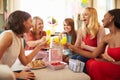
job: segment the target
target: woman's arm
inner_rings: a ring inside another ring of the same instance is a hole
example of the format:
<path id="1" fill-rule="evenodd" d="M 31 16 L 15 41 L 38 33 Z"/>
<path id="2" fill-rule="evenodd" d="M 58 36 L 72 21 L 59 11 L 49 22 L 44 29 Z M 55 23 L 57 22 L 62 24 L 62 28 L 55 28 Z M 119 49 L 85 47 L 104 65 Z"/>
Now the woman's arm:
<path id="1" fill-rule="evenodd" d="M 35 47 L 36 45 L 35 41 L 33 40 L 35 40 L 33 35 L 32 32 L 28 32 L 30 33 L 25 33 L 24 36 L 25 43 L 30 47 Z"/>
<path id="2" fill-rule="evenodd" d="M 25 40 L 26 44 L 30 47 L 34 47 L 40 43 L 45 39 L 45 36 L 44 36 L 40 39 L 36 40 L 35 40 L 33 35 L 32 32 L 28 32 L 30 33 L 25 33 L 24 36 L 25 36 Z M 44 35 L 47 35 L 45 33 L 44 33 Z"/>
<path id="3" fill-rule="evenodd" d="M 23 65 L 27 65 L 31 60 L 32 62 L 33 57 L 34 58 L 41 48 L 46 47 L 46 42 L 48 41 L 44 40 L 43 42 L 38 44 L 35 48 L 36 49 L 32 49 L 34 50 L 27 56 L 25 56 L 25 51 L 23 47 L 21 45 L 21 49 L 19 57 L 20 60 Z"/>
<path id="4" fill-rule="evenodd" d="M 82 56 L 89 58 L 95 58 L 101 54 L 105 49 L 106 48 L 102 45 L 104 44 L 101 44 L 96 48 L 94 52 L 92 52 L 86 51 L 76 47 L 76 46 L 69 44 L 67 44 L 70 50 L 71 50 L 81 55 Z"/>
<path id="5" fill-rule="evenodd" d="M 12 44 L 12 34 L 8 32 L 4 33 L 3 32 L 0 36 L 0 60 L 2 58 L 3 54 L 8 47 Z"/>
<path id="6" fill-rule="evenodd" d="M 97 35 L 97 45 L 99 45 L 104 37 L 105 35 L 105 30 L 103 26 L 101 26 Z"/>
<path id="7" fill-rule="evenodd" d="M 104 39 L 103 37 L 103 40 L 97 48 L 92 52 L 86 51 L 79 48 L 69 43 L 67 43 L 68 48 L 73 51 L 81 55 L 82 56 L 89 58 L 96 58 L 97 57 L 104 52 L 107 44 L 106 40 L 106 36 Z"/>
<path id="8" fill-rule="evenodd" d="M 86 45 L 82 40 L 81 44 L 81 48 L 84 49 L 91 51 L 93 51 L 97 48 L 92 46 Z"/>
<path id="9" fill-rule="evenodd" d="M 75 44 L 76 47 L 80 47 L 82 42 L 82 29 L 80 27 L 77 33 L 77 38 Z"/>
<path id="10" fill-rule="evenodd" d="M 79 48 L 85 49 L 90 51 L 94 51 L 96 47 L 93 47 L 85 44 L 82 40 L 82 28 L 79 28 L 77 35 L 77 40 L 76 38 L 75 46 Z"/>
<path id="11" fill-rule="evenodd" d="M 37 40 L 31 41 L 27 41 L 26 44 L 30 47 L 34 47 L 40 43 L 42 43 L 46 38 L 44 35 L 42 38 Z"/>

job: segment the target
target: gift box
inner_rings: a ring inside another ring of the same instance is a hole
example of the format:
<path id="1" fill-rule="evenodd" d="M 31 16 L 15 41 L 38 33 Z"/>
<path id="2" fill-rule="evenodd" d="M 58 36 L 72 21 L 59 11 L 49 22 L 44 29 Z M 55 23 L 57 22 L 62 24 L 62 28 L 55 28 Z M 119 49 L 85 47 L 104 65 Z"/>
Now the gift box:
<path id="1" fill-rule="evenodd" d="M 75 72 L 83 72 L 83 71 L 85 64 L 85 63 L 79 60 L 71 59 L 69 61 L 69 69 L 70 69 Z"/>
<path id="2" fill-rule="evenodd" d="M 63 54 L 62 49 L 58 48 L 51 48 L 49 51 L 49 61 L 62 61 L 62 58 Z"/>

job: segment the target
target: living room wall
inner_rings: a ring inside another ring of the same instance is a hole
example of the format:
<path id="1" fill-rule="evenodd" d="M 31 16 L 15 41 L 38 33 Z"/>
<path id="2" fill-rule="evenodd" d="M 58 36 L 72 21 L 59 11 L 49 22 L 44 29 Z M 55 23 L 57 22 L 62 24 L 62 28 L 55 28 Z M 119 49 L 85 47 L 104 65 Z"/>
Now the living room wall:
<path id="1" fill-rule="evenodd" d="M 6 8 L 7 5 L 8 7 L 8 8 L 7 12 L 10 13 L 15 10 L 19 8 L 16 8 L 16 5 L 18 6 L 21 0 L 3 0 L 3 5 L 4 11 L 2 12 L 5 12 Z M 0 30 L 2 30 L 4 25 L 5 25 L 4 14 L 0 14 Z M 114 3 L 115 7 L 116 8 L 120 8 L 120 4 L 119 6 L 120 2 L 120 0 L 115 0 L 115 5 Z M 97 2 L 95 1 L 97 0 L 91 0 L 91 2 L 92 3 L 88 4 L 94 7 L 95 7 L 93 2 Z M 17 2 L 18 4 L 15 3 Z M 9 5 L 12 4 L 11 6 Z M 8 2 L 7 3 L 7 1 L 8 1 Z M 95 4 L 96 4 L 97 3 L 95 3 Z M 14 8 L 16 9 L 13 9 Z"/>
<path id="2" fill-rule="evenodd" d="M 6 10 L 6 8 L 7 0 L 3 0 L 3 13 L 0 14 L 0 30 L 2 30 L 4 25 L 5 25 L 4 14 L 4 13 Z"/>
<path id="3" fill-rule="evenodd" d="M 1 31 L 2 27 L 4 24 L 5 23 L 3 18 L 3 14 L 0 14 L 0 29 Z"/>

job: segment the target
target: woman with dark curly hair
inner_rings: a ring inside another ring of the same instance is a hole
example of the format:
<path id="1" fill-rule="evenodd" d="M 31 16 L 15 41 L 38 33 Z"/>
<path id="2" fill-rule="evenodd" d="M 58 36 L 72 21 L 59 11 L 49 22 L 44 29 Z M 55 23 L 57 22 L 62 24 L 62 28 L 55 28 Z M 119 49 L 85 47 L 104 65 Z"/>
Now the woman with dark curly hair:
<path id="1" fill-rule="evenodd" d="M 23 65 L 27 65 L 34 57 L 39 51 L 43 46 L 44 48 L 44 46 L 46 42 L 46 41 L 45 39 L 42 43 L 38 44 L 36 48 L 27 56 L 25 56 L 24 49 L 22 46 L 22 43 L 21 38 L 22 38 L 24 33 L 29 32 L 30 28 L 33 26 L 32 23 L 32 19 L 30 14 L 26 12 L 22 11 L 13 11 L 15 12 L 11 13 L 8 19 L 8 21 L 5 28 L 6 29 L 5 31 L 1 33 L 0 38 L 0 58 L 1 64 L 8 65 L 10 67 L 14 64 L 17 58 L 19 58 L 19 59 Z M 27 79 L 34 79 L 35 77 L 35 76 L 33 72 L 28 72 L 24 70 L 19 73 L 15 73 L 16 78 Z"/>
<path id="2" fill-rule="evenodd" d="M 107 45 L 108 45 L 107 51 L 108 55 L 114 59 L 115 60 L 104 59 L 99 60 L 97 59 L 91 59 L 87 61 L 87 65 L 86 65 L 89 76 L 90 74 L 91 80 L 120 80 L 120 9 L 111 9 L 113 10 L 109 10 L 104 16 L 104 17 L 103 21 L 102 19 L 103 25 L 105 28 L 109 28 L 110 32 L 110 33 L 105 36 L 102 41 L 99 45 L 95 50 L 94 52 L 88 52 L 81 49 L 79 49 L 76 47 L 68 43 L 69 44 L 67 44 L 70 49 L 75 51 L 79 54 L 85 57 L 90 58 L 95 58 L 97 57 L 104 52 Z"/>

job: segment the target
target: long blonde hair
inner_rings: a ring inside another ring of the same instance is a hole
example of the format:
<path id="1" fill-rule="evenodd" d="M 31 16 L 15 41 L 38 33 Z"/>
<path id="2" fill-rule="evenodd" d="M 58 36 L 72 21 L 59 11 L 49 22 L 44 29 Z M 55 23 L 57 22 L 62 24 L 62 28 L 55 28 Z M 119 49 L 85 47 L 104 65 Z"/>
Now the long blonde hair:
<path id="1" fill-rule="evenodd" d="M 37 16 L 36 16 L 34 17 L 33 18 L 33 23 L 32 32 L 35 36 L 36 35 L 37 27 L 37 20 L 39 20 L 43 22 L 42 18 L 41 18 Z"/>
<path id="2" fill-rule="evenodd" d="M 91 39 L 95 38 L 95 37 L 97 34 L 100 27 L 100 25 L 98 21 L 98 17 L 96 9 L 91 7 L 88 7 L 84 9 L 88 10 L 88 14 L 90 15 L 89 22 L 87 26 L 85 25 L 82 26 L 82 34 L 84 38 L 86 35 L 86 34 L 90 34 L 91 35 Z"/>
<path id="3" fill-rule="evenodd" d="M 32 31 L 35 32 L 36 32 L 36 31 L 37 27 L 36 29 L 37 25 L 37 20 L 39 20 L 43 22 L 42 18 L 41 18 L 37 16 L 33 17 L 33 24 Z"/>

